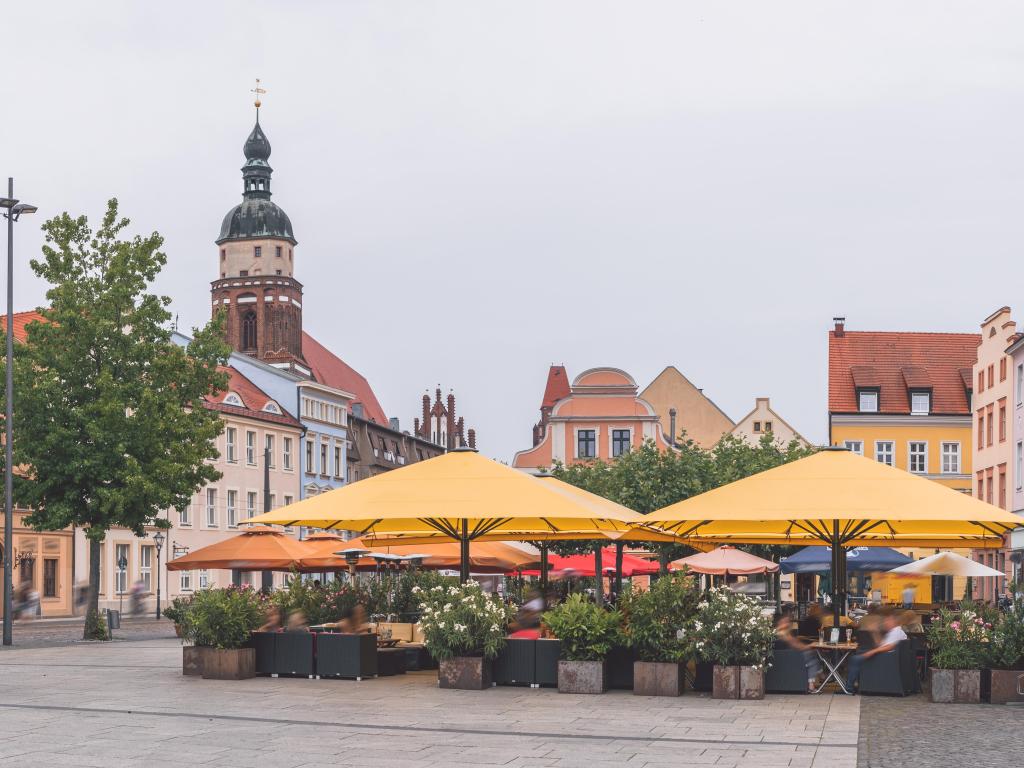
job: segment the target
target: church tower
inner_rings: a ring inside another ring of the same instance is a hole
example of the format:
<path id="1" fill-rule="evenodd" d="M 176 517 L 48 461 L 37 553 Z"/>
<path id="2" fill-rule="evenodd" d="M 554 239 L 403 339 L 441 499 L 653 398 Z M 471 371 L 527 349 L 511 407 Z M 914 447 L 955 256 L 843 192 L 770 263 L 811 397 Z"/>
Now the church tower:
<path id="1" fill-rule="evenodd" d="M 245 163 L 241 169 L 243 178 L 243 200 L 226 214 L 216 243 L 219 248 L 219 277 L 211 283 L 212 311 L 225 313 L 225 337 L 234 350 L 253 356 L 269 364 L 306 376 L 311 375 L 302 353 L 302 285 L 293 277 L 295 240 L 289 218 L 271 199 L 270 189 L 272 169 L 268 162 L 271 146 L 259 122 L 260 90 L 257 85 L 256 123 L 244 145 Z"/>

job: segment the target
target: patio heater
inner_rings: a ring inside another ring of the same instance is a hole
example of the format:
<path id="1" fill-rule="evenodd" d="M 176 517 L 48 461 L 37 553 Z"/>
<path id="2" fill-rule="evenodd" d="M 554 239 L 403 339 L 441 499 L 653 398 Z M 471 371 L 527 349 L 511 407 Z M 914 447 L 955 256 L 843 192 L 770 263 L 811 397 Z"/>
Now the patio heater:
<path id="1" fill-rule="evenodd" d="M 357 582 L 357 573 L 356 569 L 359 559 L 370 551 L 359 548 L 349 548 L 335 553 L 344 557 L 347 565 L 350 579 L 354 586 Z"/>

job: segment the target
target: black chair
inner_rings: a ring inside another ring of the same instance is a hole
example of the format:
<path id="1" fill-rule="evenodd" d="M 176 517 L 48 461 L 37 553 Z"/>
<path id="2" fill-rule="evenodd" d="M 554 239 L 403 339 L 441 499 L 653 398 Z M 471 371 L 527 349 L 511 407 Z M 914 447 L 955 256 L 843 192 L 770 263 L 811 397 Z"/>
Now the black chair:
<path id="1" fill-rule="evenodd" d="M 281 633 L 275 633 L 275 644 L 273 674 L 313 677 L 315 673 L 314 646 L 315 636 L 307 631 L 288 631 Z"/>
<path id="2" fill-rule="evenodd" d="M 634 663 L 637 659 L 635 649 L 625 646 L 616 646 L 611 649 L 607 657 L 607 665 L 608 685 L 609 689 L 619 689 L 632 690 L 634 679 Z"/>
<path id="3" fill-rule="evenodd" d="M 378 671 L 377 638 L 375 634 L 348 634 L 325 633 L 317 635 L 317 674 L 322 677 L 348 678 L 358 680 L 376 676 Z"/>
<path id="4" fill-rule="evenodd" d="M 693 690 L 699 692 L 711 692 L 713 689 L 713 662 L 697 661 L 695 664 L 695 672 L 692 684 Z"/>
<path id="5" fill-rule="evenodd" d="M 260 675 L 270 675 L 275 673 L 275 656 L 276 638 L 279 633 L 273 632 L 252 632 L 246 646 L 255 649 L 255 674 Z"/>
<path id="6" fill-rule="evenodd" d="M 912 647 L 919 679 L 922 683 L 926 678 L 928 674 L 929 656 L 929 650 L 927 642 L 927 636 L 923 633 L 908 633 L 908 638 Z"/>
<path id="7" fill-rule="evenodd" d="M 805 653 L 790 647 L 784 643 L 776 643 L 773 652 L 773 658 L 765 676 L 765 691 L 771 693 L 808 693 L 808 676 Z"/>
<path id="8" fill-rule="evenodd" d="M 866 695 L 878 695 L 905 696 L 920 692 L 921 688 L 917 673 L 916 663 L 912 646 L 909 640 L 900 642 L 894 650 L 871 657 L 862 667 L 859 686 L 860 693 Z"/>
<path id="9" fill-rule="evenodd" d="M 377 672 L 378 676 L 383 676 L 404 675 L 406 672 L 406 666 L 405 662 L 406 654 L 403 648 L 394 647 L 396 648 L 377 648 Z"/>
<path id="10" fill-rule="evenodd" d="M 536 648 L 538 641 L 534 639 L 509 638 L 503 648 L 495 659 L 493 665 L 492 680 L 497 685 L 528 685 L 532 687 L 536 682 L 535 678 L 536 662 Z"/>
<path id="11" fill-rule="evenodd" d="M 558 661 L 560 654 L 561 642 L 557 639 L 538 639 L 535 643 L 535 666 L 534 681 L 537 686 L 558 686 Z"/>

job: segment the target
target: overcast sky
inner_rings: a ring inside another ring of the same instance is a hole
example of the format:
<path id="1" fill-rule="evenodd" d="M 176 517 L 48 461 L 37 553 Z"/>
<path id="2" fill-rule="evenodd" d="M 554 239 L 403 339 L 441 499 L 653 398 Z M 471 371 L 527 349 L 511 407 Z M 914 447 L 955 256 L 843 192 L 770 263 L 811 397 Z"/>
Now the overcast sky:
<path id="1" fill-rule="evenodd" d="M 17 226 L 16 306 L 22 310 L 41 304 L 45 289 L 26 264 L 40 250 L 40 221 L 65 210 L 99 219 L 107 197 L 118 196 L 136 231 L 163 233 L 169 262 L 159 283 L 186 328 L 209 319 L 208 283 L 217 274 L 216 238 L 223 215 L 240 200 L 242 145 L 253 123 L 251 87 L 259 76 L 267 90 L 261 121 L 273 146 L 274 200 L 290 215 L 297 239 L 296 277 L 305 284 L 304 327 L 368 378 L 386 410 L 409 429 L 424 389 L 451 388 L 484 453 L 505 460 L 529 444 L 549 363 L 564 363 L 572 376 L 593 365 L 621 366 L 643 387 L 665 366 L 673 363 L 735 419 L 745 414 L 757 396 L 770 396 L 777 411 L 812 441 L 826 439 L 826 343 L 833 314 L 845 314 L 850 329 L 973 331 L 996 306 L 1019 303 L 1024 199 L 1024 4 L 1017 2 L 739 2 L 455 1 L 94 3 L 7 3 L 0 24 L 0 177 L 16 176 L 18 196 L 41 207 Z"/>

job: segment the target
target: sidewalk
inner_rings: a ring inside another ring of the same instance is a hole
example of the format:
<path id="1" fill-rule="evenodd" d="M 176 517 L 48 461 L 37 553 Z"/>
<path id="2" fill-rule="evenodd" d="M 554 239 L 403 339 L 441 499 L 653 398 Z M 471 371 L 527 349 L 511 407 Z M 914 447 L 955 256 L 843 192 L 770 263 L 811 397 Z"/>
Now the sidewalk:
<path id="1" fill-rule="evenodd" d="M 39 648 L 63 646 L 86 642 L 82 640 L 84 617 L 44 618 L 31 620 L 21 619 L 13 621 L 13 648 Z M 121 628 L 113 631 L 113 641 L 134 641 L 175 638 L 174 627 L 169 620 L 162 618 L 158 621 L 151 615 L 135 617 L 122 616 Z M 9 647 L 0 646 L 0 650 L 9 650 Z"/>

